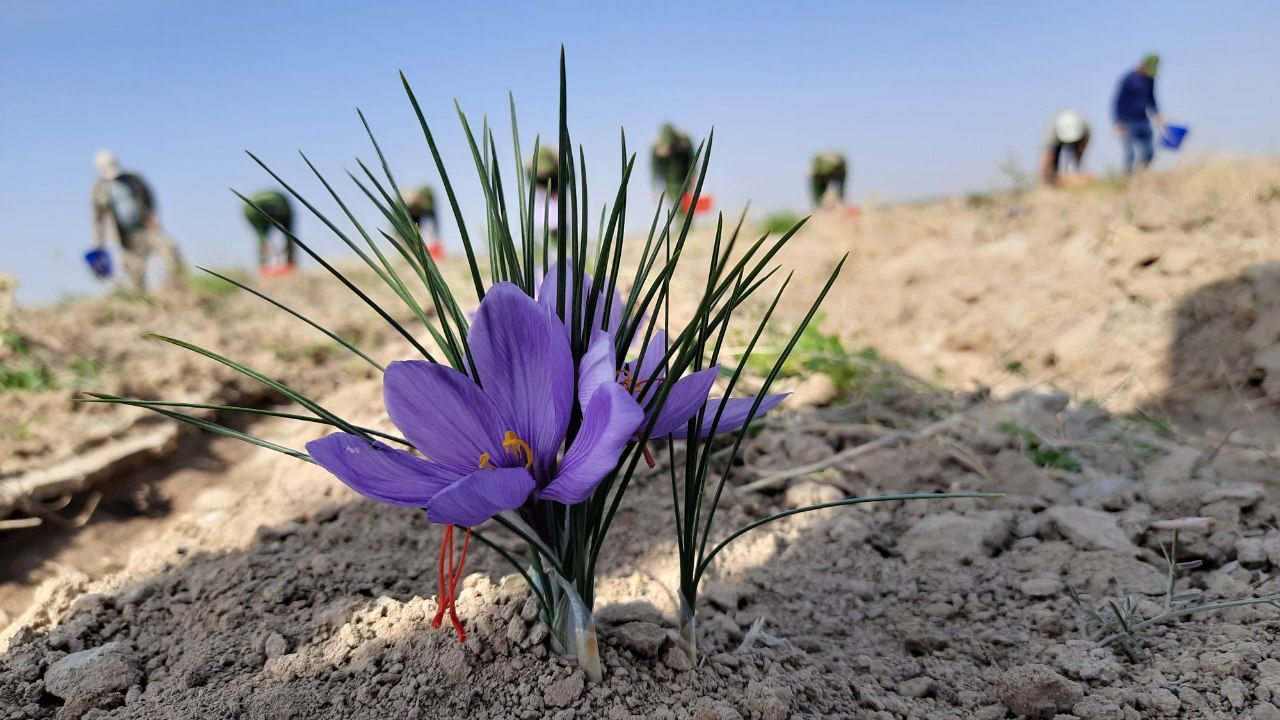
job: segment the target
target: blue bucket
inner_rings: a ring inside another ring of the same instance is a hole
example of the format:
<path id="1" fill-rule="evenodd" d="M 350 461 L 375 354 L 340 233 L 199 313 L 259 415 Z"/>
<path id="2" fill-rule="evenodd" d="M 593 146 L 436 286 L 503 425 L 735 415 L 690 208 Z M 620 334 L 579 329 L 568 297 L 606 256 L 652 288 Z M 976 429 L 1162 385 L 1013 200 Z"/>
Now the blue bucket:
<path id="1" fill-rule="evenodd" d="M 1188 132 L 1188 128 L 1184 126 L 1174 125 L 1165 125 L 1161 134 L 1160 141 L 1162 146 L 1166 148 L 1175 150 L 1179 148 Z"/>
<path id="2" fill-rule="evenodd" d="M 112 266 L 110 254 L 106 251 L 102 249 L 94 249 L 85 253 L 84 258 L 96 278 L 106 278 L 111 276 L 112 272 Z"/>

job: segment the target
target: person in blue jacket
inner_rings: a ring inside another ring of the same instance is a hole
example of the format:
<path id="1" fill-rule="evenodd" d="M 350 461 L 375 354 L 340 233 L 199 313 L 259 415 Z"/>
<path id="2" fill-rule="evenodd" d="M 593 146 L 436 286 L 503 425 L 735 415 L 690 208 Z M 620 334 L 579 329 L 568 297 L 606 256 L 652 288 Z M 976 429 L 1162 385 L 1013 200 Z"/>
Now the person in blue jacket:
<path id="1" fill-rule="evenodd" d="M 1159 128 L 1163 126 L 1163 121 L 1159 113 L 1154 91 L 1155 78 L 1159 62 L 1159 55 L 1149 54 L 1142 61 L 1137 68 L 1126 74 L 1119 83 L 1114 101 L 1113 114 L 1116 131 L 1121 141 L 1124 157 L 1124 168 L 1126 173 L 1144 169 L 1150 164 L 1154 153 L 1154 137 L 1152 122 Z"/>

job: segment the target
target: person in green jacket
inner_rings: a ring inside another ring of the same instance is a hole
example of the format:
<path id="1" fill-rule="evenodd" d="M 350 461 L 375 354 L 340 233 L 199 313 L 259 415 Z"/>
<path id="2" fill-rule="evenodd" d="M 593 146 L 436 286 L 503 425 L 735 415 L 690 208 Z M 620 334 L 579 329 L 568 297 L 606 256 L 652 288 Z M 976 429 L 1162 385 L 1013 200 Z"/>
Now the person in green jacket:
<path id="1" fill-rule="evenodd" d="M 826 152 L 813 156 L 809 174 L 812 200 L 815 207 L 820 207 L 844 204 L 845 186 L 847 175 L 847 160 L 843 154 L 835 152 Z"/>
<path id="2" fill-rule="evenodd" d="M 257 235 L 258 243 L 259 273 L 264 275 L 289 273 L 295 268 L 295 245 L 292 239 L 294 218 L 292 206 L 288 198 L 283 193 L 273 190 L 265 190 L 250 197 L 253 205 L 246 203 L 243 209 L 245 217 Z M 275 247 L 271 241 L 272 230 L 277 228 L 276 223 L 286 231 L 280 233 L 283 237 L 283 248 Z"/>
<path id="3" fill-rule="evenodd" d="M 675 203 L 680 201 L 681 190 L 692 170 L 694 150 L 690 137 L 669 123 L 664 123 L 661 127 L 652 147 L 651 169 L 654 186 L 665 193 L 668 202 Z"/>

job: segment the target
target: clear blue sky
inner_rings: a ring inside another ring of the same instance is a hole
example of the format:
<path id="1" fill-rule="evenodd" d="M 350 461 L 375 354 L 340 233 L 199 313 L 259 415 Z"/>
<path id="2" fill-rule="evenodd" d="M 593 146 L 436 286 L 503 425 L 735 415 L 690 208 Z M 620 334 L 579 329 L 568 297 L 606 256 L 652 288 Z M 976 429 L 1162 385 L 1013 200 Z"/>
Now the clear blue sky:
<path id="1" fill-rule="evenodd" d="M 94 150 L 108 147 L 155 186 L 165 223 L 194 262 L 217 265 L 250 264 L 253 242 L 228 186 L 252 192 L 271 185 L 241 150 L 251 148 L 308 191 L 318 189 L 293 151 L 303 149 L 338 180 L 355 155 L 370 156 L 353 108 L 366 110 L 402 181 L 436 180 L 395 71 L 403 68 L 424 101 L 455 177 L 470 180 L 470 160 L 449 101 L 456 97 L 477 121 L 485 112 L 505 125 L 507 90 L 515 92 L 524 136 L 554 134 L 557 48 L 564 42 L 570 59 L 571 123 L 577 140 L 586 145 L 596 199 L 617 176 L 617 131 L 624 126 L 635 149 L 644 150 L 661 122 L 670 119 L 700 137 L 714 124 L 718 140 L 708 187 L 722 207 L 735 208 L 752 199 L 757 210 L 805 207 L 804 171 L 811 153 L 833 147 L 853 158 L 853 197 L 911 198 L 992 187 L 1002 182 L 998 165 L 1013 156 L 1029 169 L 1048 117 L 1062 107 L 1078 106 L 1096 126 L 1089 168 L 1101 172 L 1118 161 L 1119 150 L 1107 128 L 1108 104 L 1116 80 L 1149 49 L 1164 55 L 1157 91 L 1167 117 L 1193 127 L 1192 150 L 1266 155 L 1280 150 L 1280 3 L 1013 2 L 563 3 L 277 2 L 178 3 L 167 0 L 2 0 L 0 9 L 0 268 L 20 276 L 22 300 L 42 301 L 95 288 L 79 258 L 90 242 L 87 202 Z M 300 232 L 327 253 L 340 249 L 309 217 Z M 649 207 L 648 169 L 644 151 L 632 202 Z M 462 181 L 464 206 L 481 228 L 479 190 Z"/>

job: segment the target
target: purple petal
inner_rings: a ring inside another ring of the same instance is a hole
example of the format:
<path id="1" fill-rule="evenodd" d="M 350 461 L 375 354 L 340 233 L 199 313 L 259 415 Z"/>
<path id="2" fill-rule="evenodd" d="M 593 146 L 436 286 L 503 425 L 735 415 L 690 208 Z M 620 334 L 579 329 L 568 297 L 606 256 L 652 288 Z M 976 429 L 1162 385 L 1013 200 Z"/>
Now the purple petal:
<path id="1" fill-rule="evenodd" d="M 315 462 L 357 492 L 372 499 L 396 505 L 425 507 L 436 494 L 455 481 L 457 477 L 441 466 L 421 459 L 406 451 L 398 450 L 379 442 L 370 443 L 362 437 L 345 433 L 334 433 L 306 444 L 306 449 Z"/>
<path id="2" fill-rule="evenodd" d="M 502 429 L 512 431 L 532 447 L 537 468 L 550 469 L 566 433 L 573 402 L 574 364 L 566 335 L 558 329 L 554 317 L 514 284 L 504 282 L 493 285 L 486 293 L 468 336 L 468 341 L 484 393 L 492 400 L 505 424 Z"/>
<path id="3" fill-rule="evenodd" d="M 396 361 L 389 365 L 384 374 L 384 401 L 391 420 L 412 444 L 429 459 L 446 467 L 456 476 L 467 475 L 478 467 L 481 454 L 500 452 L 504 428 L 500 414 L 493 401 L 468 377 L 447 366 L 423 361 Z"/>
<path id="4" fill-rule="evenodd" d="M 427 506 L 428 520 L 433 523 L 457 525 L 467 527 L 477 525 L 506 510 L 515 509 L 522 505 L 536 486 L 536 482 L 524 467 L 511 468 L 485 468 L 459 479 L 438 493 Z"/>
<path id="5" fill-rule="evenodd" d="M 604 384 L 617 384 L 614 338 L 603 330 L 595 330 L 587 350 L 580 361 L 578 383 L 578 395 L 580 407 L 585 410 L 594 392 Z"/>
<path id="6" fill-rule="evenodd" d="M 671 388 L 664 404 L 659 412 L 650 436 L 656 438 L 667 435 L 678 428 L 684 428 L 687 424 L 707 402 L 708 395 L 719 371 L 718 365 L 691 374 L 679 379 Z M 650 391 L 650 396 L 655 396 L 657 392 L 657 386 Z"/>
<path id="7" fill-rule="evenodd" d="M 641 363 L 640 368 L 636 370 L 636 361 L 628 362 L 626 366 L 638 388 L 646 384 L 655 381 L 662 377 L 660 369 L 663 365 L 663 361 L 667 352 L 667 335 L 665 329 L 660 329 L 655 331 L 646 347 L 642 358 L 637 358 Z M 637 334 L 642 336 L 642 332 Z"/>
<path id="8" fill-rule="evenodd" d="M 755 400 L 754 396 L 744 398 L 714 399 L 708 401 L 703 417 L 701 437 L 709 436 L 714 422 L 715 434 L 720 434 L 741 428 L 746 423 Z M 786 397 L 789 393 L 767 395 L 762 399 L 759 407 L 751 418 L 752 420 L 761 418 Z M 671 432 L 671 437 L 681 439 L 688 437 L 688 425 L 681 425 Z M 722 401 L 726 407 L 717 424 L 715 421 L 717 412 Z"/>
<path id="9" fill-rule="evenodd" d="M 581 429 L 559 465 L 557 478 L 536 494 L 537 498 L 554 500 L 569 505 L 585 500 L 608 473 L 614 469 L 623 450 L 643 420 L 643 410 L 622 386 L 610 383 L 602 386 L 594 394 L 584 414 Z"/>
<path id="10" fill-rule="evenodd" d="M 616 336 L 621 324 L 624 307 L 624 301 L 616 286 L 613 291 L 607 320 L 605 319 L 606 301 L 594 288 L 592 278 L 588 275 L 574 272 L 572 264 L 567 262 L 565 268 L 567 287 L 565 293 L 565 316 L 572 315 L 574 292 L 580 292 L 580 312 L 585 314 L 592 295 L 596 296 L 593 321 L 590 326 L 592 330 L 603 329 Z M 537 293 L 538 302 L 559 318 L 557 310 L 559 289 L 559 263 L 553 265 L 545 275 Z M 570 331 L 566 324 L 566 332 Z"/>

